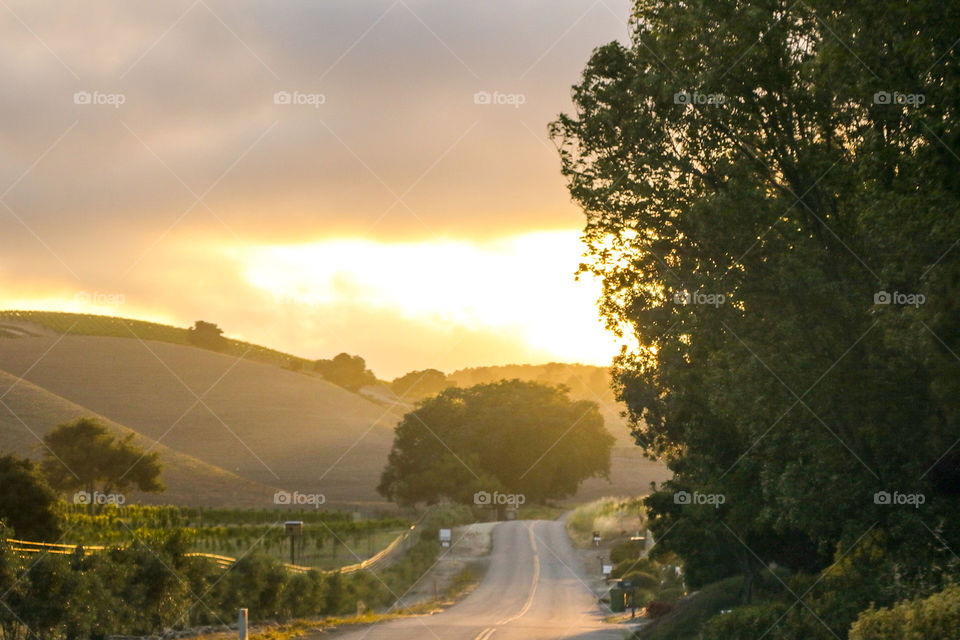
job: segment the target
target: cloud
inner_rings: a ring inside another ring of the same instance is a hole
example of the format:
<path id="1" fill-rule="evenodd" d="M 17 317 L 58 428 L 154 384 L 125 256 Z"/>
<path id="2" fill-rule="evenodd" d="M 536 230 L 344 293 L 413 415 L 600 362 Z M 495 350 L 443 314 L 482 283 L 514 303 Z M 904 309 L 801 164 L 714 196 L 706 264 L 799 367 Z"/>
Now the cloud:
<path id="1" fill-rule="evenodd" d="M 76 5 L 20 0 L 8 2 L 8 19 L 0 23 L 0 80 L 8 89 L 0 99 L 0 195 L 0 304 L 59 304 L 77 291 L 125 291 L 128 311 L 184 321 L 212 313 L 235 322 L 236 330 L 259 337 L 278 316 L 277 310 L 243 311 L 262 291 L 237 277 L 239 267 L 222 261 L 235 248 L 312 244 L 350 236 L 382 246 L 452 239 L 470 244 L 537 231 L 578 228 L 583 220 L 564 189 L 555 151 L 545 136 L 546 124 L 569 105 L 569 92 L 592 48 L 626 34 L 627 1 L 611 0 L 590 5 L 578 0 L 527 0 L 521 3 L 411 0 L 296 2 L 190 1 L 156 3 L 121 0 Z M 377 317 L 406 328 L 413 344 L 431 333 L 467 336 L 474 353 L 535 358 L 543 349 L 535 336 L 507 334 L 504 324 L 471 324 L 456 316 L 449 327 L 395 306 L 378 309 L 355 288 L 323 310 L 332 326 L 368 326 L 372 336 Z M 475 104 L 474 94 L 481 91 L 523 95 L 523 106 Z M 277 91 L 323 94 L 322 106 L 275 104 Z M 74 93 L 122 95 L 122 104 L 76 104 Z M 303 352 L 328 341 L 318 329 L 290 348 Z M 385 356 L 384 370 L 399 367 L 400 347 L 382 346 L 397 356 Z M 291 323 L 307 321 L 293 313 Z"/>

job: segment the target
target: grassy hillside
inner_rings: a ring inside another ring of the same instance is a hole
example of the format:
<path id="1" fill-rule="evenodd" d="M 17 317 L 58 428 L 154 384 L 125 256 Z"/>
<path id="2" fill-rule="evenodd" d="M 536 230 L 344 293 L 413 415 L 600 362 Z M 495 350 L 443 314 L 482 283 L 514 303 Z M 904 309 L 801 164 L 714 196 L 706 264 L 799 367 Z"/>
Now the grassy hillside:
<path id="1" fill-rule="evenodd" d="M 56 334 L 132 338 L 189 345 L 188 329 L 139 320 L 97 315 L 42 311 L 13 311 L 0 311 L 0 325 L 8 323 L 12 326 L 7 329 L 32 325 Z M 313 365 L 312 361 L 261 346 L 227 338 L 226 354 L 294 369 L 306 368 Z M 0 327 L 0 337 L 4 337 L 2 327 Z"/>
<path id="2" fill-rule="evenodd" d="M 374 490 L 390 449 L 397 413 L 316 377 L 231 355 L 163 341 L 69 334 L 0 339 L 0 370 L 19 376 L 52 393 L 131 428 L 146 437 L 253 482 L 304 492 L 324 494 L 330 503 L 380 500 Z"/>
<path id="3" fill-rule="evenodd" d="M 0 447 L 0 452 L 12 452 L 35 459 L 42 457 L 44 451 L 41 439 L 45 433 L 57 425 L 81 417 L 98 417 L 118 437 L 127 436 L 131 430 L 38 387 L 4 372 L 0 372 Z M 162 478 L 168 490 L 162 495 L 130 494 L 130 502 L 139 501 L 147 503 L 173 503 L 191 505 L 263 506 L 273 495 L 273 489 L 250 481 L 159 444 L 155 450 L 159 453 L 164 469 Z M 153 443 L 138 434 L 133 443 L 146 449 Z"/>

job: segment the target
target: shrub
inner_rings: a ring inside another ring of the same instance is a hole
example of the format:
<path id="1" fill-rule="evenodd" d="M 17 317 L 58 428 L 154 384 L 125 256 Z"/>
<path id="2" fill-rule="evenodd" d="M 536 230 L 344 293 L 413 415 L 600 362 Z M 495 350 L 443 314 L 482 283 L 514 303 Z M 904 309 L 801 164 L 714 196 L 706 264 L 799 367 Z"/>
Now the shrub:
<path id="1" fill-rule="evenodd" d="M 659 601 L 655 601 L 648 604 L 646 608 L 646 614 L 648 618 L 657 619 L 663 617 L 674 610 L 675 605 L 669 602 Z"/>
<path id="2" fill-rule="evenodd" d="M 955 637 L 960 627 L 960 586 L 952 586 L 928 598 L 905 601 L 888 608 L 869 610 L 861 613 L 850 629 L 849 640 L 923 640 Z"/>
<path id="3" fill-rule="evenodd" d="M 622 560 L 613 567 L 611 574 L 611 578 L 620 578 L 624 576 L 628 573 L 637 571 L 657 575 L 659 574 L 659 566 L 654 562 L 645 558 L 639 559 L 630 559 Z"/>
<path id="4" fill-rule="evenodd" d="M 778 622 L 782 615 L 784 606 L 780 604 L 774 605 L 762 605 L 738 607 L 726 613 L 721 613 L 707 620 L 701 630 L 701 640 L 753 640 L 763 637 L 772 637 L 768 633 Z"/>
<path id="5" fill-rule="evenodd" d="M 610 551 L 610 560 L 612 564 L 617 564 L 626 560 L 634 560 L 640 558 L 644 550 L 644 543 L 637 541 L 628 541 L 618 542 Z"/>

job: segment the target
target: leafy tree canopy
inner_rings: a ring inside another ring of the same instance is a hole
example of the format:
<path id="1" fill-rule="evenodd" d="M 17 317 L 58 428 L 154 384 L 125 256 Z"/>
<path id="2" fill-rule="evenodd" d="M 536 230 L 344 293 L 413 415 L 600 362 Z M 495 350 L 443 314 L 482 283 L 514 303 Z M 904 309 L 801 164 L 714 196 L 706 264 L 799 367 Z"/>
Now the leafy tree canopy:
<path id="1" fill-rule="evenodd" d="M 630 42 L 596 49 L 573 93 L 575 110 L 551 125 L 571 194 L 586 213 L 587 259 L 581 269 L 603 279 L 601 310 L 608 324 L 641 345 L 625 352 L 615 362 L 616 391 L 629 408 L 637 442 L 650 456 L 665 459 L 676 476 L 648 501 L 661 551 L 675 550 L 696 567 L 721 567 L 720 553 L 749 576 L 785 544 L 792 549 L 794 568 L 817 566 L 877 525 L 888 551 L 907 576 L 956 564 L 943 547 L 960 547 L 955 444 L 960 430 L 960 249 L 960 180 L 960 119 L 960 55 L 954 43 L 960 30 L 960 2 L 732 0 L 635 1 Z M 876 492 L 924 495 L 923 508 L 895 507 L 874 499 Z M 727 497 L 718 507 L 674 500 L 679 491 Z M 703 533 L 696 545 L 677 531 Z"/>
<path id="2" fill-rule="evenodd" d="M 147 452 L 132 444 L 133 433 L 119 440 L 98 420 L 81 418 L 71 422 L 62 424 L 44 436 L 45 456 L 41 464 L 42 470 L 54 488 L 66 492 L 81 492 L 77 500 L 86 501 L 92 511 L 101 509 L 105 503 L 96 501 L 98 496 L 108 496 L 132 487 L 145 492 L 160 492 L 165 489 L 160 479 L 162 469 L 157 452 Z"/>
<path id="3" fill-rule="evenodd" d="M 515 380 L 509 380 L 465 388 L 447 388 L 436 396 L 425 400 L 398 425 L 392 450 L 378 490 L 383 495 L 403 504 L 422 502 L 434 503 L 443 499 L 472 504 L 474 493 L 479 491 L 523 494 L 528 502 L 573 495 L 582 480 L 595 476 L 606 477 L 609 472 L 610 453 L 614 440 L 607 430 L 595 402 L 570 401 L 565 388 Z"/>

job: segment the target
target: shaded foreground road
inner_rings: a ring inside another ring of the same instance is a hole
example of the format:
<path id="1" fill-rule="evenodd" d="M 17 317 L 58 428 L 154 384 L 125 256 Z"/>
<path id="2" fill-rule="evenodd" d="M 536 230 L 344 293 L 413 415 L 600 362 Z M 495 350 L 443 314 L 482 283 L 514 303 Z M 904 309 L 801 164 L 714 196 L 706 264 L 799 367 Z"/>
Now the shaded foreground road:
<path id="1" fill-rule="evenodd" d="M 482 583 L 464 600 L 443 613 L 391 621 L 335 636 L 339 640 L 542 640 L 565 639 L 588 640 L 621 640 L 627 630 L 602 623 L 603 614 L 583 580 L 582 568 L 561 523 L 552 521 L 501 522 L 493 531 L 493 543 L 489 569 Z"/>

